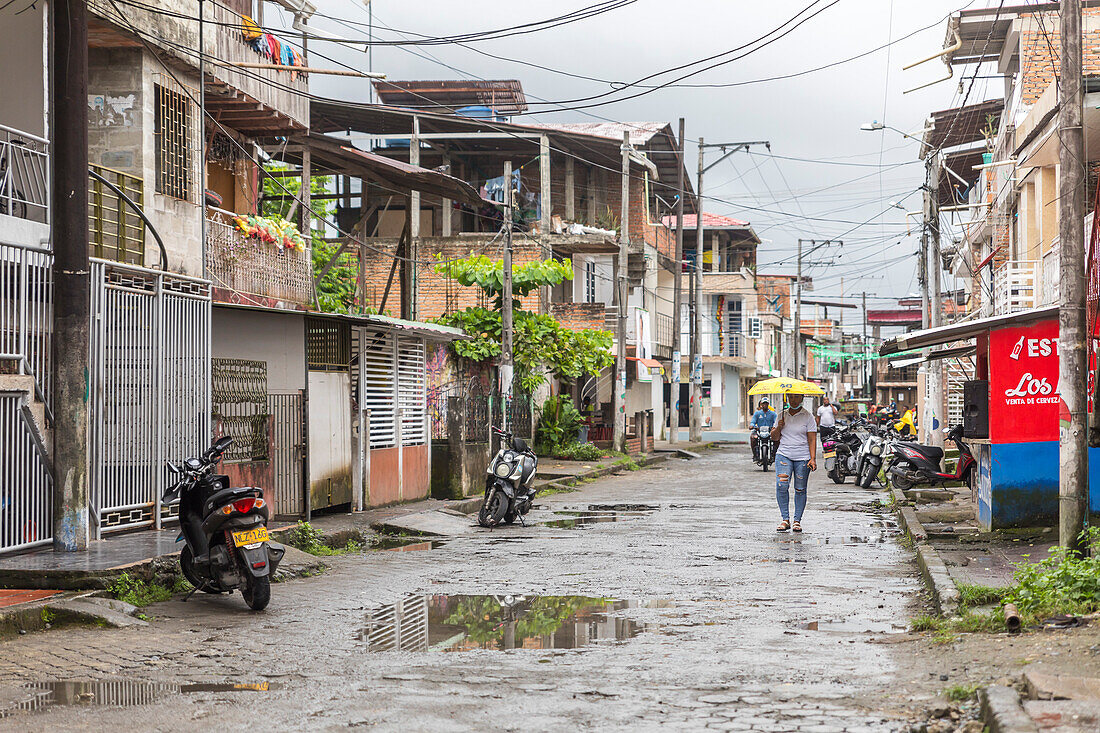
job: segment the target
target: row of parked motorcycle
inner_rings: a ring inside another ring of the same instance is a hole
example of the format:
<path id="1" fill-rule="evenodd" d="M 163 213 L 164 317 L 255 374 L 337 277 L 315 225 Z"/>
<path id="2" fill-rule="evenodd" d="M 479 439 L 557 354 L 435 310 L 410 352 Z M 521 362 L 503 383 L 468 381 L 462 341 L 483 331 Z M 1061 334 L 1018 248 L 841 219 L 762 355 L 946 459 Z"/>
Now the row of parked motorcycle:
<path id="1" fill-rule="evenodd" d="M 958 481 L 969 482 L 975 461 L 969 447 L 962 441 L 962 425 L 945 431 L 948 439 L 956 445 L 960 454 L 954 471 L 949 473 L 943 470 L 944 451 L 942 447 L 921 444 L 894 429 L 893 424 L 879 425 L 860 417 L 846 423 L 840 422 L 827 434 L 823 433 L 823 468 L 835 484 L 843 484 L 850 475 L 858 486 L 869 489 L 882 475 L 898 489 L 905 490 L 922 485 L 940 485 Z M 765 472 L 774 460 L 776 446 L 767 428 L 754 428 L 754 435 L 757 447 L 756 460 Z"/>

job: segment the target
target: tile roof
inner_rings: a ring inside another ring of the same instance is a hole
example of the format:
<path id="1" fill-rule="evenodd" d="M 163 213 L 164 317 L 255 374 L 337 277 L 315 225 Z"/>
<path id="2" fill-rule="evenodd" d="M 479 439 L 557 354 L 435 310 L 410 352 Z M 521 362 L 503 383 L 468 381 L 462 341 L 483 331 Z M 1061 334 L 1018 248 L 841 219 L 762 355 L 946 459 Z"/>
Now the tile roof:
<path id="1" fill-rule="evenodd" d="M 749 227 L 749 222 L 706 212 L 703 212 L 703 229 L 739 229 Z M 696 215 L 692 214 L 683 214 L 684 230 L 697 228 Z M 671 215 L 663 217 L 662 223 L 672 229 L 675 229 L 676 217 Z"/>

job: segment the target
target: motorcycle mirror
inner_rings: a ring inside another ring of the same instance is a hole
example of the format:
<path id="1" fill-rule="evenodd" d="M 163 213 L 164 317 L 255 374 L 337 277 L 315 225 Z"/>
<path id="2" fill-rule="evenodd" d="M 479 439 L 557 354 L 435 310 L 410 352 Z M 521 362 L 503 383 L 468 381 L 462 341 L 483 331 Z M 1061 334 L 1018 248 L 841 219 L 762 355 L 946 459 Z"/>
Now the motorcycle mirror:
<path id="1" fill-rule="evenodd" d="M 181 473 L 181 469 L 170 461 L 166 461 L 166 466 L 169 471 L 173 473 Z"/>

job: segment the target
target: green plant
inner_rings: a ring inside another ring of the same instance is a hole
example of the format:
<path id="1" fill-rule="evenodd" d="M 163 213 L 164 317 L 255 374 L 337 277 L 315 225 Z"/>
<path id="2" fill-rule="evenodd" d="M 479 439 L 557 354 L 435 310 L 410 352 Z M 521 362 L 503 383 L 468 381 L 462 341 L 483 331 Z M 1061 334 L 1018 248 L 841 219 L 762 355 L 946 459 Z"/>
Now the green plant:
<path id="1" fill-rule="evenodd" d="M 967 609 L 985 605 L 1000 603 L 1008 588 L 1000 588 L 975 584 L 957 584 L 960 608 Z"/>
<path id="2" fill-rule="evenodd" d="M 1100 609 L 1100 556 L 1080 557 L 1063 547 L 1053 547 L 1050 552 L 1050 556 L 1037 563 L 1027 561 L 1017 564 L 1014 574 L 1014 583 L 1004 593 L 1003 602 L 1015 604 L 1026 624 L 1042 617 L 1057 614 L 1084 615 Z M 1087 546 L 1094 547 L 1100 542 L 1100 527 L 1090 527 L 1082 533 L 1080 540 Z"/>
<path id="3" fill-rule="evenodd" d="M 307 521 L 299 520 L 296 526 L 288 533 L 287 542 L 298 549 L 316 556 L 331 556 L 345 554 L 351 552 L 356 552 L 363 549 L 363 544 L 355 540 L 349 539 L 343 547 L 332 547 L 324 542 L 325 536 Z"/>
<path id="4" fill-rule="evenodd" d="M 124 572 L 114 580 L 108 587 L 108 593 L 115 598 L 138 607 L 143 607 L 156 602 L 161 602 L 169 600 L 172 594 L 172 589 L 155 582 L 148 582 Z"/>
<path id="5" fill-rule="evenodd" d="M 617 231 L 619 227 L 619 217 L 615 214 L 610 205 L 607 205 L 604 210 L 597 215 L 595 225 L 600 228 Z"/>
<path id="6" fill-rule="evenodd" d="M 583 418 L 568 395 L 555 395 L 545 400 L 541 408 L 536 434 L 536 444 L 542 454 L 552 454 L 560 448 L 576 442 L 577 433 L 583 422 Z"/>
<path id="7" fill-rule="evenodd" d="M 631 457 L 627 456 L 628 457 L 621 458 L 615 461 L 613 465 L 626 468 L 627 470 L 636 471 L 640 469 L 640 466 Z"/>
<path id="8" fill-rule="evenodd" d="M 945 621 L 941 618 L 928 614 L 922 614 L 910 620 L 910 629 L 917 632 L 931 631 L 934 630 L 938 631 L 944 627 Z"/>
<path id="9" fill-rule="evenodd" d="M 1005 625 L 1002 612 L 998 609 L 986 612 L 968 611 L 958 618 L 952 619 L 950 626 L 952 631 L 971 633 L 984 633 L 1004 631 Z"/>
<path id="10" fill-rule="evenodd" d="M 552 453 L 553 457 L 564 460 L 585 461 L 597 461 L 603 458 L 607 453 L 591 443 L 574 443 L 560 447 Z"/>
<path id="11" fill-rule="evenodd" d="M 950 644 L 957 640 L 957 636 L 949 631 L 945 628 L 944 628 L 937 631 L 932 638 L 933 643 L 940 645 L 945 645 Z"/>
<path id="12" fill-rule="evenodd" d="M 976 684 L 968 685 L 957 684 L 947 688 L 943 692 L 944 697 L 953 702 L 961 702 L 974 698 L 980 686 Z"/>
<path id="13" fill-rule="evenodd" d="M 40 614 L 40 617 L 43 624 L 52 624 L 54 621 L 56 616 L 54 612 L 50 609 L 46 607 L 42 607 Z"/>

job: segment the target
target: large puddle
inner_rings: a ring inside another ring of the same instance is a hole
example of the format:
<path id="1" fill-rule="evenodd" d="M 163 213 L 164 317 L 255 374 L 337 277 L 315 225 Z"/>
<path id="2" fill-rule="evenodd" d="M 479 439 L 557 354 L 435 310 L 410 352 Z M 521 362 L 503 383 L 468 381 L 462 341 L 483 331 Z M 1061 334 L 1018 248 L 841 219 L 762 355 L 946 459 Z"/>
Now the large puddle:
<path id="1" fill-rule="evenodd" d="M 263 692 L 278 688 L 277 684 L 264 681 L 256 682 L 201 683 L 180 685 L 127 679 L 104 679 L 100 680 L 58 680 L 30 683 L 23 686 L 25 693 L 22 697 L 16 693 L 7 707 L 0 708 L 0 718 L 6 718 L 16 713 L 39 711 L 52 706 L 101 706 L 124 707 L 150 704 L 170 695 L 206 692 Z"/>
<path id="2" fill-rule="evenodd" d="M 568 529 L 579 528 L 603 523 L 627 521 L 642 518 L 659 509 L 658 506 L 642 504 L 591 504 L 583 509 L 563 509 L 554 511 L 554 515 L 562 518 L 539 522 L 545 526 Z"/>
<path id="3" fill-rule="evenodd" d="M 631 639 L 645 629 L 642 624 L 616 614 L 621 610 L 651 605 L 655 602 L 625 601 L 582 596 L 462 595 L 415 595 L 368 611 L 360 639 L 366 642 L 368 651 L 436 651 L 457 652 L 474 650 L 549 649 L 571 649 L 594 644 Z"/>

